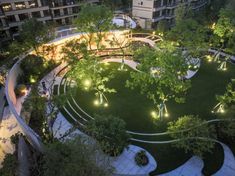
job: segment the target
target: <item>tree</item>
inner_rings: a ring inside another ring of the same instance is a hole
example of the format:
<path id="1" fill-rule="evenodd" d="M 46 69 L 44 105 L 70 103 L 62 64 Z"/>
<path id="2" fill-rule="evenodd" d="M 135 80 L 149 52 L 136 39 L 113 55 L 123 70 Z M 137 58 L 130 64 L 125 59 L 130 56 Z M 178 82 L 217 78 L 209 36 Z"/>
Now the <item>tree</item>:
<path id="1" fill-rule="evenodd" d="M 214 34 L 214 36 L 213 38 L 217 38 L 218 43 L 214 43 L 218 45 L 219 44 L 221 49 L 225 49 L 228 47 L 232 52 L 234 51 L 230 49 L 233 48 L 235 44 L 234 40 L 235 38 L 234 32 L 235 30 L 235 22 L 234 20 L 235 16 L 235 11 L 229 8 L 225 8 L 220 10 L 219 17 L 218 21 L 215 24 L 212 29 Z M 213 40 L 217 41 L 215 39 Z"/>
<path id="2" fill-rule="evenodd" d="M 59 113 L 60 108 L 62 108 L 65 103 L 66 99 L 65 95 L 54 95 L 52 91 L 52 87 L 47 87 L 47 92 L 48 90 L 47 97 L 45 93 L 41 92 L 40 93 L 39 95 L 39 91 L 37 87 L 39 85 L 36 85 L 31 87 L 31 91 L 28 97 L 24 103 L 24 111 L 25 111 L 30 114 L 29 115 L 29 125 L 41 138 L 43 143 L 50 143 L 54 142 L 56 134 L 59 129 L 54 130 L 53 132 L 52 129 L 53 125 L 58 113 Z M 69 135 L 70 131 L 67 131 L 66 134 L 60 137 L 61 140 L 68 135 Z"/>
<path id="3" fill-rule="evenodd" d="M 129 43 L 129 38 L 125 35 L 129 35 L 129 31 L 128 33 L 123 33 L 122 36 L 117 36 L 115 32 L 113 34 L 112 40 L 110 42 L 111 46 L 117 46 L 121 52 L 122 54 L 122 63 L 119 69 L 119 70 L 123 71 L 124 69 L 125 62 L 126 48 L 127 47 Z"/>
<path id="4" fill-rule="evenodd" d="M 189 54 L 195 57 L 201 56 L 200 55 L 200 53 L 203 49 L 203 51 L 207 51 L 208 46 L 207 39 L 207 31 L 205 27 L 201 25 L 196 21 L 194 19 L 188 18 L 189 19 L 182 20 L 177 23 L 176 24 L 168 33 L 167 36 L 168 39 L 178 42 L 180 46 L 186 48 Z"/>
<path id="5" fill-rule="evenodd" d="M 112 156 L 116 156 L 120 154 L 128 145 L 128 141 L 130 137 L 126 132 L 126 126 L 125 122 L 121 119 L 110 115 L 106 116 L 102 115 L 97 115 L 96 113 L 95 118 L 95 120 L 91 121 L 87 126 L 87 131 L 96 139 L 97 139 L 101 147 L 104 152 L 109 154 Z"/>
<path id="6" fill-rule="evenodd" d="M 60 142 L 58 141 L 47 145 L 45 151 L 43 159 L 43 172 L 44 170 L 43 176 L 50 176 L 54 175 L 59 176 L 72 176 L 70 175 L 83 176 L 93 175 L 100 176 L 108 176 L 112 174 L 112 170 L 106 157 L 100 153 L 99 148 L 92 142 L 88 140 L 90 139 L 80 137 L 76 137 L 75 139 L 64 141 L 66 142 Z"/>
<path id="7" fill-rule="evenodd" d="M 220 102 L 214 107 L 212 112 L 215 112 L 224 113 L 225 109 L 227 109 L 232 106 L 231 105 L 235 103 L 235 93 L 234 82 L 230 82 L 227 86 L 224 95 L 216 95 L 217 102 L 218 101 Z"/>
<path id="8" fill-rule="evenodd" d="M 24 78 L 24 83 L 35 83 L 43 77 L 41 76 L 44 76 L 46 72 L 51 71 L 51 69 L 55 67 L 56 63 L 52 60 L 47 61 L 42 57 L 35 55 L 27 55 L 22 61 L 20 65 L 20 66 L 23 71 L 24 75 L 23 80 Z"/>
<path id="9" fill-rule="evenodd" d="M 205 121 L 200 119 L 196 116 L 190 115 L 186 115 L 188 116 L 183 116 L 179 118 L 176 121 L 168 123 L 168 130 L 167 130 L 170 134 L 171 137 L 175 139 L 179 139 L 174 145 L 175 147 L 184 149 L 186 153 L 187 152 L 191 152 L 196 155 L 201 156 L 206 152 L 211 152 L 214 146 L 214 141 L 210 140 L 212 139 L 210 138 L 215 139 L 215 132 L 214 127 L 207 125 Z"/>
<path id="10" fill-rule="evenodd" d="M 219 125 L 219 129 L 221 133 L 222 131 L 222 134 L 226 134 L 225 135 L 234 139 L 235 137 L 235 119 L 229 121 L 225 121 L 220 124 Z"/>
<path id="11" fill-rule="evenodd" d="M 63 59 L 67 62 L 72 65 L 73 64 L 77 62 L 78 62 L 79 59 L 82 58 L 86 59 L 91 54 L 87 48 L 86 43 L 81 41 L 80 39 L 73 39 L 75 40 L 70 40 L 70 41 L 66 43 L 62 49 Z"/>
<path id="12" fill-rule="evenodd" d="M 68 77 L 75 81 L 77 85 L 86 91 L 95 91 L 95 95 L 96 95 L 98 99 L 94 101 L 95 105 L 104 105 L 106 108 L 108 105 L 108 100 L 105 95 L 105 93 L 116 93 L 115 89 L 113 89 L 106 86 L 109 81 L 113 76 L 112 74 L 105 74 L 105 67 L 102 67 L 102 65 L 95 56 L 89 56 L 89 57 L 85 59 L 81 59 L 80 61 L 75 63 L 72 67 L 70 73 L 69 71 Z"/>
<path id="13" fill-rule="evenodd" d="M 141 94 L 146 94 L 148 98 L 152 100 L 157 107 L 158 116 L 154 117 L 162 119 L 163 115 L 167 116 L 169 115 L 167 111 L 166 104 L 165 104 L 168 100 L 172 99 L 179 103 L 184 103 L 184 96 L 187 90 L 190 86 L 190 80 L 187 80 L 184 78 L 187 74 L 188 66 L 185 59 L 179 51 L 171 51 L 167 49 L 157 50 L 153 51 L 144 47 L 143 52 L 140 51 L 140 53 L 143 57 L 138 67 L 137 66 L 138 71 L 132 71 L 130 74 L 131 79 L 126 81 L 126 86 L 132 88 L 140 88 Z"/>
<path id="14" fill-rule="evenodd" d="M 22 40 L 24 45 L 28 48 L 32 48 L 35 50 L 36 54 L 39 54 L 39 52 L 38 48 L 42 45 L 48 42 L 53 39 L 53 36 L 54 34 L 52 26 L 47 24 L 47 25 L 41 22 L 34 18 L 31 18 L 23 23 L 22 25 L 22 29 L 20 32 L 20 37 Z"/>
<path id="15" fill-rule="evenodd" d="M 104 38 L 105 34 L 105 32 L 109 31 L 113 27 L 112 23 L 113 15 L 111 10 L 107 7 L 103 5 L 85 5 L 87 6 L 83 6 L 79 14 L 78 18 L 74 20 L 74 23 L 77 28 L 80 32 L 84 32 L 87 34 L 82 34 L 84 39 L 89 47 L 90 51 L 92 48 L 92 43 L 96 43 L 96 48 L 99 49 L 105 46 L 101 46 L 103 38 Z"/>
<path id="16" fill-rule="evenodd" d="M 159 22 L 157 26 L 157 31 L 161 33 L 163 33 L 169 30 L 170 26 L 169 22 L 166 20 L 163 20 L 159 21 Z"/>

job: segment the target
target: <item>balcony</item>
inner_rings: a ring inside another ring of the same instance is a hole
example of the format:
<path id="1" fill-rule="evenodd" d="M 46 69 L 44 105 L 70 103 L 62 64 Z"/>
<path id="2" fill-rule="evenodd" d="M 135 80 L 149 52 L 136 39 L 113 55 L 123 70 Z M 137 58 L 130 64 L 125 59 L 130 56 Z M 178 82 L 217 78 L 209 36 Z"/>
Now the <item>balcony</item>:
<path id="1" fill-rule="evenodd" d="M 63 1 L 59 1 L 55 2 L 57 1 L 51 3 L 50 6 L 50 8 L 54 10 L 57 9 L 65 8 L 69 7 L 80 6 L 84 3 L 82 2 L 91 3 L 99 2 L 99 0 L 93 0 L 83 1 L 79 1 L 79 2 L 75 0 L 69 0 L 65 1 L 65 0 Z"/>
<path id="2" fill-rule="evenodd" d="M 21 14 L 26 13 L 34 12 L 38 11 L 49 10 L 49 7 L 47 6 L 41 6 L 43 7 L 30 8 L 18 10 L 14 10 L 6 12 L 5 13 L 6 16 L 13 15 Z"/>
<path id="3" fill-rule="evenodd" d="M 53 17 L 54 20 L 63 19 L 69 17 L 77 16 L 79 14 L 75 13 L 71 13 L 73 14 L 62 15 Z"/>

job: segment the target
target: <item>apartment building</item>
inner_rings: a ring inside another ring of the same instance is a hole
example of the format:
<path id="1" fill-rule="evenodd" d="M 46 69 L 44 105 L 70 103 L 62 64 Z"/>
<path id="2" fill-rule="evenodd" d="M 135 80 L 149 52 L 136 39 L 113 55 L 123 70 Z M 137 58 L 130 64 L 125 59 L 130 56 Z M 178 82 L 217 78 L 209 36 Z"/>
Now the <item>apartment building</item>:
<path id="1" fill-rule="evenodd" d="M 132 13 L 133 17 L 137 20 L 140 26 L 145 29 L 150 29 L 154 27 L 157 27 L 157 24 L 162 20 L 166 20 L 169 24 L 173 25 L 175 21 L 175 9 L 181 4 L 191 8 L 191 9 L 196 11 L 202 9 L 200 8 L 204 8 L 208 1 L 209 0 L 133 0 Z"/>
<path id="2" fill-rule="evenodd" d="M 18 35 L 18 33 L 23 22 L 28 19 L 33 17 L 45 23 L 53 21 L 59 26 L 69 24 L 71 24 L 73 18 L 77 17 L 83 3 L 98 3 L 100 0 L 0 0 L 0 43 L 7 40 L 11 39 Z"/>

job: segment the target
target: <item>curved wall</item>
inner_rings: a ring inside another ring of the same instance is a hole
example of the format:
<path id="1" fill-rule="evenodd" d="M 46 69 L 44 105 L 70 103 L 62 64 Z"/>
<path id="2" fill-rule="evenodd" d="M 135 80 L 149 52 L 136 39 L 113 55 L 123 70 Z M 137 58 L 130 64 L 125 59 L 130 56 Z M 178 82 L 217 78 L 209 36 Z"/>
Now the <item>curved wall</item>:
<path id="1" fill-rule="evenodd" d="M 22 72 L 20 68 L 20 63 L 22 59 L 20 59 L 12 68 L 9 73 L 7 77 L 6 83 L 6 87 L 5 92 L 9 107 L 10 110 L 17 120 L 18 124 L 21 128 L 27 138 L 33 147 L 39 151 L 43 152 L 43 145 L 41 141 L 39 136 L 29 127 L 20 115 L 20 111 L 17 105 L 16 95 L 14 90 L 16 86 L 18 77 L 22 74 Z"/>

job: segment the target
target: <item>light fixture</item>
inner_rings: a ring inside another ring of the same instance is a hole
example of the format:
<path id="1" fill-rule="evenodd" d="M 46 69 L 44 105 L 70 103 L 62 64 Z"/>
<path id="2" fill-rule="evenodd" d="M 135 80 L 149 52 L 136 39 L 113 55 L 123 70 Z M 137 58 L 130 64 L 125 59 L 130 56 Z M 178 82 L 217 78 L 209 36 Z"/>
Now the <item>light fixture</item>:
<path id="1" fill-rule="evenodd" d="M 94 100 L 94 104 L 95 106 L 99 106 L 99 104 L 100 104 L 98 100 Z"/>

